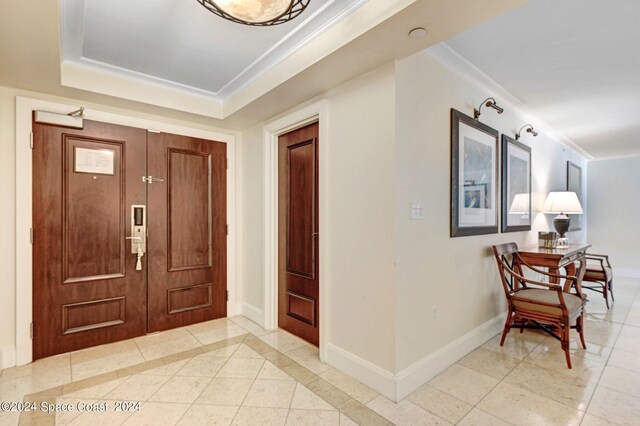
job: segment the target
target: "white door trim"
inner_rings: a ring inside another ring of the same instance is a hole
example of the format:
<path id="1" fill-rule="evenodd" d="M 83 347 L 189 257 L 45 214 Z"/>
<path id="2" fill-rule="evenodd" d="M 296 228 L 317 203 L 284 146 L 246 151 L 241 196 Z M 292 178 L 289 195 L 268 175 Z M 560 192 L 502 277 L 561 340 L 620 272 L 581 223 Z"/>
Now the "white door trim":
<path id="1" fill-rule="evenodd" d="M 320 360 L 326 360 L 326 344 L 328 340 L 327 319 L 329 295 L 327 254 L 328 242 L 328 149 L 328 101 L 321 100 L 269 123 L 263 127 L 264 189 L 265 234 L 264 239 L 264 328 L 269 330 L 277 328 L 278 322 L 278 136 L 315 121 L 319 121 L 319 262 L 319 317 L 319 336 Z"/>
<path id="2" fill-rule="evenodd" d="M 32 151 L 30 147 L 30 135 L 32 131 L 32 111 L 37 110 L 44 110 L 52 112 L 67 113 L 78 109 L 80 104 L 65 104 L 17 96 L 16 101 L 16 318 L 16 365 L 23 365 L 32 362 L 32 342 L 30 338 L 30 325 L 33 311 L 32 300 L 32 247 L 30 243 L 30 230 L 32 226 Z M 229 227 L 227 243 L 227 289 L 229 293 L 229 300 L 227 304 L 227 317 L 235 316 L 236 306 L 236 228 L 235 135 L 167 123 L 159 120 L 134 117 L 90 108 L 84 110 L 85 118 L 92 120 L 218 141 L 226 143 L 228 160 L 227 181 L 227 220 Z"/>

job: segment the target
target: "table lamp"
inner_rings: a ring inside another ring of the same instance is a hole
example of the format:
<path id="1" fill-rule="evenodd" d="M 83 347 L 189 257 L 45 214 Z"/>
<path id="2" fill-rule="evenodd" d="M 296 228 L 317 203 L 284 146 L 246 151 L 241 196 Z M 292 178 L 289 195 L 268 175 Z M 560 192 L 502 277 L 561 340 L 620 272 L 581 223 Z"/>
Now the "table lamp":
<path id="1" fill-rule="evenodd" d="M 547 214 L 558 214 L 554 219 L 554 226 L 560 237 L 558 240 L 558 248 L 565 248 L 569 247 L 569 243 L 568 239 L 565 235 L 570 226 L 570 219 L 566 214 L 584 214 L 576 193 L 568 190 L 563 192 L 549 192 L 542 211 Z"/>

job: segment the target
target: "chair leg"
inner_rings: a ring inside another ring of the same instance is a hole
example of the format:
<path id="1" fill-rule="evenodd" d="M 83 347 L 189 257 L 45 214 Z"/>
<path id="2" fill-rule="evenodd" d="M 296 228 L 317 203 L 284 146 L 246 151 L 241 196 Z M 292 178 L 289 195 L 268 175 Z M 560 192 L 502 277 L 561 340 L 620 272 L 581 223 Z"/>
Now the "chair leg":
<path id="1" fill-rule="evenodd" d="M 570 329 L 568 322 L 562 327 L 562 337 L 561 341 L 562 349 L 564 350 L 566 359 L 567 365 L 569 369 L 572 369 L 572 365 L 571 363 L 569 347 Z"/>
<path id="2" fill-rule="evenodd" d="M 608 298 L 608 284 L 605 280 L 603 287 L 603 294 L 607 308 L 608 309 L 610 308 Z"/>
<path id="3" fill-rule="evenodd" d="M 511 309 L 510 311 L 509 309 L 507 316 L 500 343 L 500 346 L 503 346 L 506 336 L 509 332 L 511 327 L 512 315 Z"/>
<path id="4" fill-rule="evenodd" d="M 578 317 L 577 324 L 577 331 L 579 332 L 581 343 L 584 349 L 587 349 L 584 337 L 584 312 Z"/>
<path id="5" fill-rule="evenodd" d="M 613 293 L 612 286 L 613 282 L 612 279 L 611 279 L 608 284 L 609 292 L 611 296 L 612 301 L 615 302 L 614 296 Z"/>

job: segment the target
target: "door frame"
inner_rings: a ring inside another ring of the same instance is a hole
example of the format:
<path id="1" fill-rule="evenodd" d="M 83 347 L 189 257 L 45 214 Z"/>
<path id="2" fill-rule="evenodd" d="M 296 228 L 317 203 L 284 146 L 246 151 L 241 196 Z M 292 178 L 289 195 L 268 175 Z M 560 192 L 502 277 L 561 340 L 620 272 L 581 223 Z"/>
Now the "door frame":
<path id="1" fill-rule="evenodd" d="M 295 111 L 266 124 L 263 128 L 264 192 L 264 328 L 268 330 L 276 329 L 278 324 L 278 158 L 278 136 L 317 121 L 319 122 L 319 139 L 318 156 L 319 192 L 318 196 L 319 210 L 319 291 L 320 304 L 319 315 L 319 354 L 322 361 L 326 360 L 326 350 L 329 333 L 327 317 L 329 304 L 327 251 L 329 246 L 328 235 L 329 226 L 328 215 L 328 102 L 326 98 Z"/>
<path id="2" fill-rule="evenodd" d="M 32 297 L 33 281 L 32 272 L 33 258 L 30 237 L 32 225 L 32 152 L 30 145 L 32 130 L 32 113 L 35 109 L 65 114 L 78 109 L 82 102 L 66 103 L 48 101 L 40 99 L 16 96 L 15 122 L 16 200 L 16 264 L 16 365 L 23 365 L 32 362 L 32 341 L 30 335 L 30 326 L 33 314 Z M 229 293 L 229 299 L 227 303 L 227 318 L 236 315 L 236 183 L 235 179 L 236 167 L 235 148 L 236 136 L 231 133 L 225 133 L 162 121 L 158 118 L 147 118 L 125 115 L 126 111 L 116 112 L 106 112 L 107 107 L 90 105 L 83 110 L 86 119 L 127 126 L 219 141 L 227 144 L 228 167 L 227 172 L 227 220 L 228 224 L 227 251 L 227 289 Z"/>

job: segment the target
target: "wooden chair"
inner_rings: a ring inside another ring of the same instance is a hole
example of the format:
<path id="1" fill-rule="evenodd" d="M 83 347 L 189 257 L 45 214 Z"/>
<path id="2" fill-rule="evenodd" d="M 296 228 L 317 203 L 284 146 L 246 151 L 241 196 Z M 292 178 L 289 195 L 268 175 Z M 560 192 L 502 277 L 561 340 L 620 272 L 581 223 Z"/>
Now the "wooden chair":
<path id="1" fill-rule="evenodd" d="M 507 317 L 502 335 L 500 346 L 504 344 L 505 339 L 512 327 L 521 328 L 528 328 L 531 322 L 561 342 L 561 346 L 564 351 L 568 368 L 572 369 L 569 349 L 570 329 L 575 328 L 579 334 L 582 345 L 586 350 L 586 344 L 584 338 L 584 307 L 587 301 L 581 290 L 581 281 L 584 274 L 586 261 L 582 258 L 574 276 L 552 274 L 527 264 L 518 254 L 518 248 L 516 243 L 507 243 L 492 247 L 508 303 Z M 526 277 L 541 274 L 547 282 L 539 281 Z"/>
<path id="2" fill-rule="evenodd" d="M 588 253 L 586 254 L 587 263 L 583 280 L 591 283 L 595 283 L 597 285 L 583 285 L 582 288 L 602 293 L 606 303 L 607 309 L 609 309 L 609 303 L 608 296 L 610 293 L 612 301 L 615 301 L 612 290 L 613 278 L 612 268 L 607 255 L 592 254 Z"/>

